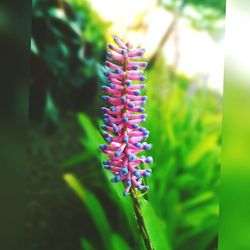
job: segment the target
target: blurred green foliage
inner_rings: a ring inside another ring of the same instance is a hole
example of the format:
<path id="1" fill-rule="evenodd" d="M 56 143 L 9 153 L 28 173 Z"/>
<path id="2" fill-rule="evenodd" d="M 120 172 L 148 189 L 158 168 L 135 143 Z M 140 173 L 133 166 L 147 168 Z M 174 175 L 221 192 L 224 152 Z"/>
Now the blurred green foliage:
<path id="1" fill-rule="evenodd" d="M 146 109 L 148 119 L 145 125 L 150 132 L 149 142 L 153 144 L 153 148 L 149 153 L 154 157 L 153 174 L 147 181 L 150 186 L 148 193 L 140 198 L 144 218 L 153 244 L 156 250 L 169 249 L 184 250 L 195 250 L 216 249 L 219 211 L 218 202 L 218 196 L 220 165 L 221 115 L 221 97 L 216 93 L 200 86 L 194 81 L 183 76 L 176 75 L 168 68 L 161 57 L 148 74 L 147 87 L 145 91 L 149 98 Z M 95 238 L 102 239 L 101 249 L 144 249 L 138 234 L 130 197 L 122 197 L 122 184 L 110 184 L 111 174 L 105 170 L 101 171 L 101 162 L 104 156 L 98 151 L 98 145 L 103 141 L 97 127 L 100 121 L 94 121 L 85 114 L 79 113 L 78 118 L 83 130 L 83 136 L 81 142 L 84 148 L 83 153 L 69 160 L 66 165 L 71 166 L 81 161 L 86 173 L 91 172 L 98 174 L 98 179 L 94 178 L 90 186 L 86 182 L 81 182 L 71 173 L 66 173 L 64 177 L 69 186 L 74 190 L 88 210 L 96 229 L 96 235 L 83 240 L 84 249 L 98 249 Z M 88 161 L 96 162 L 95 167 L 90 169 L 86 166 Z M 108 247 L 104 235 L 110 239 Z M 112 206 L 114 211 L 109 212 Z M 113 243 L 113 235 L 116 235 Z M 116 212 L 120 214 L 118 218 Z"/>
<path id="2" fill-rule="evenodd" d="M 41 0 L 32 0 L 32 26 L 31 49 L 31 76 L 30 99 L 30 117 L 38 120 L 44 117 L 55 124 L 58 120 L 59 111 L 72 110 L 78 110 L 90 105 L 97 90 L 97 82 L 96 71 L 97 63 L 101 62 L 104 56 L 103 52 L 105 47 L 105 32 L 108 25 L 101 21 L 98 15 L 92 10 L 88 1 Z"/>
<path id="3" fill-rule="evenodd" d="M 219 0 L 221 1 L 215 0 L 202 0 L 204 1 L 198 0 L 159 0 L 159 3 L 163 4 L 166 6 L 171 9 L 176 8 L 176 7 L 181 5 L 182 4 L 189 5 L 195 8 L 202 9 L 210 9 L 218 13 L 222 16 L 226 15 L 225 14 L 226 2 L 226 0 Z"/>
<path id="4" fill-rule="evenodd" d="M 150 138 L 154 146 L 154 150 L 153 154 L 155 162 L 155 169 L 153 177 L 149 179 L 149 185 L 152 186 L 152 190 L 149 194 L 149 199 L 155 204 L 161 204 L 161 207 L 156 206 L 159 214 L 165 219 L 171 243 L 175 249 L 205 249 L 215 238 L 217 233 L 218 211 L 218 190 L 220 166 L 221 111 L 221 97 L 215 93 L 199 86 L 196 83 L 182 77 L 172 78 L 167 72 L 165 64 L 159 60 L 150 73 L 147 94 L 149 96 L 148 109 L 148 113 L 149 117 L 146 125 L 151 133 Z"/>
<path id="5" fill-rule="evenodd" d="M 171 11 L 175 11 L 180 9 L 182 16 L 187 18 L 190 22 L 193 28 L 206 31 L 210 33 L 215 38 L 219 37 L 223 34 L 224 28 L 220 21 L 225 18 L 226 6 L 226 0 L 202 0 L 204 1 L 198 0 L 159 0 L 159 3 L 163 5 L 166 8 Z M 192 7 L 188 9 L 187 7 Z"/>

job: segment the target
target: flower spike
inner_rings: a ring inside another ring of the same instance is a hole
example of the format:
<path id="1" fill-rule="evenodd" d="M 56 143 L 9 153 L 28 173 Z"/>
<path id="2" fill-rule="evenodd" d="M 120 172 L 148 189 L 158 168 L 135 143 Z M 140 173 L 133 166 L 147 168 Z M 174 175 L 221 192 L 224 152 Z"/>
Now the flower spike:
<path id="1" fill-rule="evenodd" d="M 146 49 L 138 48 L 134 49 L 128 44 L 123 43 L 118 37 L 114 38 L 116 45 L 108 45 L 109 50 L 106 55 L 108 59 L 105 63 L 107 70 L 104 74 L 110 83 L 102 87 L 104 94 L 102 98 L 106 105 L 100 109 L 104 115 L 103 120 L 105 124 L 101 126 L 103 136 L 108 145 L 100 144 L 100 150 L 108 156 L 109 160 L 103 162 L 104 168 L 113 172 L 114 176 L 110 182 L 123 182 L 125 186 L 124 195 L 125 197 L 129 192 L 132 185 L 141 191 L 147 190 L 150 188 L 143 184 L 143 177 L 148 177 L 153 170 L 149 169 L 140 168 L 141 164 L 154 162 L 152 156 L 139 156 L 137 155 L 145 150 L 151 150 L 151 145 L 143 141 L 149 136 L 149 132 L 140 125 L 146 121 L 147 116 L 143 107 L 148 97 L 142 96 L 140 91 L 146 87 L 143 82 L 147 79 L 143 74 L 143 69 L 147 66 L 146 62 L 137 61 L 144 53 Z"/>

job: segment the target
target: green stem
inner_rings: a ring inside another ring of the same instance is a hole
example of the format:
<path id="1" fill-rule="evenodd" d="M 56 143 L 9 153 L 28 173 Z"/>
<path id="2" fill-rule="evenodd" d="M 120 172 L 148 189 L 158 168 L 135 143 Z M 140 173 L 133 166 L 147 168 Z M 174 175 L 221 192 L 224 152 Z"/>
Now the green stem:
<path id="1" fill-rule="evenodd" d="M 154 250 L 154 248 L 150 240 L 149 235 L 147 231 L 147 229 L 145 225 L 144 218 L 143 218 L 140 206 L 139 200 L 137 196 L 135 188 L 132 185 L 130 191 L 130 192 L 132 199 L 134 207 L 135 216 L 137 221 L 138 227 L 139 225 L 139 230 L 142 236 L 147 250 Z"/>
<path id="2" fill-rule="evenodd" d="M 141 211 L 140 204 L 134 186 L 131 186 L 130 191 L 134 207 L 135 215 L 140 232 L 142 235 L 147 250 L 154 250 L 154 249 L 151 242 L 150 241 L 149 237 L 144 221 Z M 125 81 L 127 78 L 127 76 L 126 76 L 122 79 L 122 83 L 124 87 L 123 94 L 126 94 L 126 88 Z M 126 59 L 123 65 L 123 71 L 127 73 L 126 67 L 128 64 L 128 57 L 126 57 Z M 126 109 L 126 105 L 124 105 L 124 108 L 123 113 L 127 114 L 126 113 L 127 111 Z M 127 129 L 126 125 L 124 128 L 124 131 L 128 130 Z M 123 150 L 125 150 L 128 144 L 127 142 L 125 149 Z"/>

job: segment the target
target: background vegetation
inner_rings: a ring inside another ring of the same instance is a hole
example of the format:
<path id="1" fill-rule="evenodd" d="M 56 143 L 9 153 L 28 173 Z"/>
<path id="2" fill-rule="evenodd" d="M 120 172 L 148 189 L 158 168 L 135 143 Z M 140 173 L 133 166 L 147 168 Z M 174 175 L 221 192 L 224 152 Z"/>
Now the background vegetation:
<path id="1" fill-rule="evenodd" d="M 101 162 L 104 156 L 98 151 L 98 146 L 102 141 L 99 131 L 100 84 L 102 80 L 102 66 L 105 54 L 107 30 L 110 24 L 104 23 L 86 0 L 56 1 L 51 0 L 33 1 L 31 52 L 30 115 L 28 172 L 27 179 L 29 187 L 27 193 L 26 250 L 80 250 L 105 249 L 109 250 L 132 249 L 145 249 L 134 218 L 131 200 L 122 196 L 122 185 L 109 183 L 110 174 L 102 169 Z M 218 214 L 219 214 L 218 199 L 220 164 L 221 124 L 222 98 L 219 94 L 197 84 L 195 80 L 176 73 L 174 69 L 169 69 L 159 47 L 158 55 L 151 61 L 145 93 L 149 98 L 146 108 L 148 119 L 145 125 L 150 132 L 149 140 L 153 145 L 150 155 L 154 156 L 153 175 L 147 180 L 151 190 L 140 198 L 144 218 L 153 244 L 156 250 L 206 250 L 217 249 Z M 202 8 L 213 8 L 216 14 L 223 15 L 224 2 L 203 1 Z M 167 3 L 175 12 L 177 0 Z M 201 5 L 199 1 L 191 1 L 198 9 Z"/>

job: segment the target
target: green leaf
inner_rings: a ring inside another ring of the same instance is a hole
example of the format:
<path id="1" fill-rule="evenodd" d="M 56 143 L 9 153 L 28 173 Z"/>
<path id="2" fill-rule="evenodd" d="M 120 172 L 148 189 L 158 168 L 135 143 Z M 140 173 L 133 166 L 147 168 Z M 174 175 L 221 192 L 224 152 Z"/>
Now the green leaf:
<path id="1" fill-rule="evenodd" d="M 88 150 L 91 152 L 96 155 L 98 151 L 98 147 L 100 142 L 103 141 L 99 131 L 96 128 L 93 124 L 88 116 L 83 113 L 78 113 L 77 116 L 79 122 L 82 128 L 85 133 L 85 136 L 82 142 L 86 149 L 87 150 Z"/>
<path id="2" fill-rule="evenodd" d="M 62 166 L 65 167 L 69 167 L 80 163 L 83 162 L 88 159 L 92 157 L 92 153 L 91 155 L 89 151 L 85 151 L 81 153 L 73 156 L 64 163 L 63 164 Z"/>
<path id="3" fill-rule="evenodd" d="M 202 141 L 201 139 L 200 143 L 195 146 L 191 151 L 186 160 L 186 165 L 189 167 L 191 167 L 198 163 L 205 154 L 214 148 L 214 146 L 216 146 L 218 138 L 218 134 L 216 133 L 213 134 L 209 136 L 206 136 Z"/>
<path id="4" fill-rule="evenodd" d="M 155 213 L 149 202 L 143 199 L 142 199 L 140 203 L 141 203 L 141 209 L 142 213 L 149 236 L 150 240 L 154 246 L 155 250 L 168 250 L 172 249 L 170 247 L 167 230 L 166 230 L 165 226 L 164 221 L 159 218 Z"/>
<path id="5" fill-rule="evenodd" d="M 110 171 L 104 170 L 103 169 L 108 185 L 108 190 L 110 190 L 109 194 L 112 199 L 117 203 L 117 207 L 119 207 L 119 209 L 123 210 L 125 217 L 128 222 L 129 226 L 128 230 L 132 233 L 130 234 L 135 236 L 136 239 L 138 230 L 137 231 L 137 226 L 135 218 L 133 215 L 133 206 L 132 201 L 129 197 L 125 198 L 124 197 L 122 193 L 123 193 L 124 189 L 124 185 L 121 183 L 111 183 L 110 180 L 113 175 Z M 107 159 L 105 154 L 101 154 L 100 161 L 100 166 L 101 168 L 101 163 L 102 161 Z"/>
<path id="6" fill-rule="evenodd" d="M 38 0 L 32 0 L 32 6 L 34 9 L 35 5 L 40 1 Z"/>
<path id="7" fill-rule="evenodd" d="M 36 55 L 40 54 L 39 53 L 39 52 L 34 39 L 33 38 L 32 36 L 31 41 L 31 52 L 32 52 Z"/>
<path id="8" fill-rule="evenodd" d="M 59 8 L 57 8 L 53 7 L 55 8 L 50 8 L 48 11 L 48 12 L 52 17 L 60 19 L 65 19 L 66 17 L 64 12 L 63 9 Z"/>
<path id="9" fill-rule="evenodd" d="M 81 200 L 88 210 L 91 217 L 96 226 L 100 236 L 102 238 L 103 242 L 106 246 L 106 249 L 109 249 L 111 234 L 111 229 L 107 218 L 104 210 L 101 204 L 97 198 L 79 182 L 77 178 L 72 174 L 64 174 L 64 179 L 69 186 Z"/>
<path id="10" fill-rule="evenodd" d="M 83 250 L 95 250 L 91 243 L 86 239 L 81 239 L 81 245 Z"/>
<path id="11" fill-rule="evenodd" d="M 197 227 L 201 225 L 204 221 L 210 217 L 217 218 L 218 218 L 219 214 L 219 206 L 217 201 L 213 201 L 215 202 L 211 202 L 202 206 L 198 206 L 194 207 L 191 209 L 182 210 L 182 213 L 183 215 L 180 222 L 180 226 L 185 228 L 186 227 Z"/>
<path id="12" fill-rule="evenodd" d="M 113 250 L 129 250 L 131 249 L 127 243 L 120 235 L 116 234 L 112 234 L 111 243 L 112 241 Z"/>
<path id="13" fill-rule="evenodd" d="M 54 103 L 53 99 L 50 92 L 48 92 L 46 98 L 45 115 L 46 118 L 51 122 L 55 124 L 57 124 L 59 120 L 59 112 L 55 104 Z"/>
<path id="14" fill-rule="evenodd" d="M 182 204 L 182 205 L 184 209 L 188 209 L 192 207 L 197 206 L 201 204 L 209 201 L 215 197 L 215 194 L 213 192 L 207 191 L 209 192 L 204 192 L 194 197 L 189 199 Z"/>
<path id="15" fill-rule="evenodd" d="M 100 64 L 98 62 L 96 65 L 96 68 L 98 76 L 100 82 L 99 86 L 106 84 L 110 83 L 109 82 L 108 80 L 104 75 L 105 70 L 106 72 L 106 68 Z"/>
<path id="16" fill-rule="evenodd" d="M 175 185 L 180 189 L 183 190 L 188 188 L 188 189 L 195 187 L 197 184 L 197 178 L 193 175 L 188 173 L 186 174 L 181 175 L 177 177 L 176 177 L 175 181 Z"/>
<path id="17" fill-rule="evenodd" d="M 211 217 L 206 220 L 199 226 L 197 226 L 191 229 L 186 230 L 180 237 L 179 236 L 174 244 L 178 247 L 174 247 L 179 250 L 185 249 L 190 250 L 196 249 L 203 250 L 208 249 L 208 244 L 212 242 L 215 238 L 218 232 L 218 220 L 215 218 L 211 218 Z"/>

